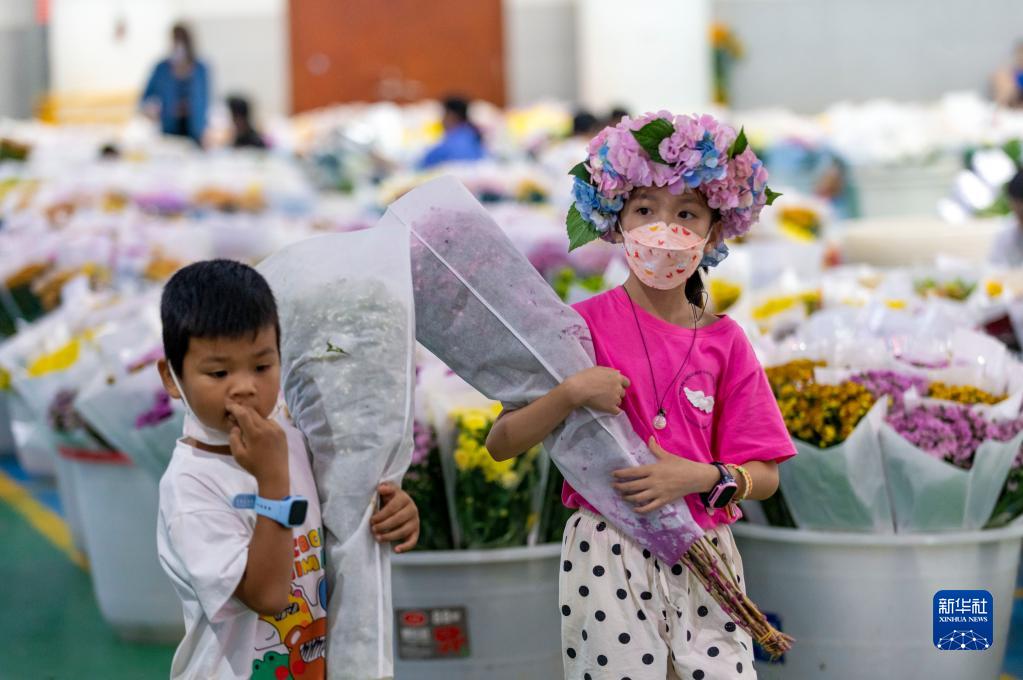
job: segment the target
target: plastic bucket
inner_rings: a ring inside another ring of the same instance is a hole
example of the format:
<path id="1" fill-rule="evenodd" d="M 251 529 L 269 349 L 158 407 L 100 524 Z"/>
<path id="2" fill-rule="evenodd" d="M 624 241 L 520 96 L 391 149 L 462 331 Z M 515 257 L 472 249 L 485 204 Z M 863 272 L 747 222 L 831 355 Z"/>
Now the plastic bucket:
<path id="1" fill-rule="evenodd" d="M 15 444 L 11 428 L 11 423 L 9 405 L 11 392 L 8 390 L 0 389 L 0 456 L 15 455 Z"/>
<path id="2" fill-rule="evenodd" d="M 49 429 L 37 420 L 23 399 L 14 392 L 5 392 L 6 396 L 10 431 L 13 441 L 14 452 L 22 469 L 29 474 L 54 476 L 57 456 Z"/>
<path id="3" fill-rule="evenodd" d="M 946 156 L 930 162 L 909 162 L 892 165 L 872 165 L 852 166 L 852 179 L 858 191 L 860 214 L 865 217 L 924 215 L 936 214 L 938 202 L 949 195 L 953 188 L 955 178 L 962 168 L 960 159 Z"/>
<path id="4" fill-rule="evenodd" d="M 779 617 L 781 630 L 797 638 L 793 648 L 780 663 L 757 662 L 759 677 L 766 680 L 816 678 L 859 680 L 866 678 L 925 678 L 929 680 L 998 679 L 1004 660 L 1023 535 L 1023 524 L 999 530 L 948 534 L 864 535 L 784 529 L 740 523 L 732 526 L 744 562 L 749 595 L 765 613 Z M 994 598 L 994 641 L 986 651 L 940 651 L 933 643 L 933 598 L 939 590 L 988 590 Z"/>
<path id="5" fill-rule="evenodd" d="M 72 470 L 72 464 L 64 455 L 64 449 L 60 449 L 59 455 L 52 455 L 55 461 L 53 467 L 55 474 L 57 491 L 64 519 L 68 526 L 74 547 L 88 556 L 88 546 L 82 521 L 78 487 L 76 485 Z"/>
<path id="6" fill-rule="evenodd" d="M 558 605 L 560 543 L 541 546 L 495 550 L 418 552 L 394 556 L 392 563 L 392 588 L 396 622 L 395 641 L 395 677 L 422 680 L 452 680 L 486 678 L 490 680 L 545 680 L 563 677 L 560 644 L 560 615 Z M 431 646 L 435 632 L 447 629 L 447 639 Z M 427 639 L 418 648 L 415 642 L 425 631 Z M 439 658 L 422 658 L 433 655 L 440 649 Z"/>
<path id="7" fill-rule="evenodd" d="M 94 591 L 102 616 L 126 640 L 154 642 L 178 642 L 184 633 L 181 604 L 158 561 L 156 540 L 158 507 L 158 488 L 156 482 L 121 453 L 61 449 L 63 461 L 68 465 L 77 491 L 82 524 L 88 549 Z"/>

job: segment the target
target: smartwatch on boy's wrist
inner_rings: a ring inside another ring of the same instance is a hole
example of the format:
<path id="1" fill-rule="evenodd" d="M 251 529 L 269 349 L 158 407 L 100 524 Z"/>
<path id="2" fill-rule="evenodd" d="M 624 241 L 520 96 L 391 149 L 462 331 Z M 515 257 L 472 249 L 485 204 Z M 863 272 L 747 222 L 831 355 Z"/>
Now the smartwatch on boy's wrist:
<path id="1" fill-rule="evenodd" d="M 720 478 L 716 485 L 708 492 L 700 494 L 701 499 L 707 509 L 712 510 L 726 507 L 734 498 L 738 490 L 738 485 L 735 479 L 728 469 L 722 464 L 718 462 L 711 463 L 716 467 L 720 475 Z"/>
<path id="2" fill-rule="evenodd" d="M 308 500 L 301 496 L 289 496 L 279 500 L 268 499 L 252 494 L 237 494 L 233 500 L 233 507 L 240 509 L 254 509 L 257 514 L 270 518 L 285 527 L 295 527 L 301 525 L 305 520 L 308 508 Z"/>

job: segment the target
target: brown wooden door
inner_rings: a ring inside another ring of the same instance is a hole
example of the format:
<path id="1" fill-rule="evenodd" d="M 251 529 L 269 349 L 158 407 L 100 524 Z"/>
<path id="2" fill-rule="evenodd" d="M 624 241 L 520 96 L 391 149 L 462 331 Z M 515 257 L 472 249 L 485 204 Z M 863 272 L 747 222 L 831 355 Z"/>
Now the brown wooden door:
<path id="1" fill-rule="evenodd" d="M 292 108 L 297 112 L 341 102 L 389 100 L 403 102 L 442 97 L 453 93 L 486 100 L 502 107 L 505 101 L 501 0 L 289 0 L 291 56 Z"/>

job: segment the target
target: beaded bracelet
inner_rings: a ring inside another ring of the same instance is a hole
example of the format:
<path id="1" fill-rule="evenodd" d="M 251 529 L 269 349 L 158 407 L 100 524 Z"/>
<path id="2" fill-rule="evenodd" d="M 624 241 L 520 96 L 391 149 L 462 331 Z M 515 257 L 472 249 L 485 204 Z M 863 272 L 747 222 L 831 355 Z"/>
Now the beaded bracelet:
<path id="1" fill-rule="evenodd" d="M 753 486 L 752 478 L 748 471 L 741 465 L 730 465 L 726 466 L 731 468 L 734 476 L 737 471 L 742 478 L 743 478 L 744 484 L 742 495 L 733 499 L 733 503 L 739 503 L 749 498 L 752 492 Z"/>

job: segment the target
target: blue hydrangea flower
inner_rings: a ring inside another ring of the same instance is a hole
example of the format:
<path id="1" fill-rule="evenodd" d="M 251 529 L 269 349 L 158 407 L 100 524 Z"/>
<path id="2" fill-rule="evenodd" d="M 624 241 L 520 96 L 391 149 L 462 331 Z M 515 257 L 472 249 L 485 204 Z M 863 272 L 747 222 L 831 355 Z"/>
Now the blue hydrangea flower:
<path id="1" fill-rule="evenodd" d="M 605 234 L 612 228 L 616 217 L 625 203 L 621 197 L 609 199 L 601 195 L 594 186 L 576 177 L 573 184 L 573 194 L 576 208 L 584 219 L 594 225 L 600 233 Z"/>
<path id="2" fill-rule="evenodd" d="M 722 163 L 721 155 L 715 145 L 713 138 L 709 133 L 705 133 L 703 139 L 696 145 L 696 149 L 701 153 L 701 161 L 697 167 L 683 174 L 686 185 L 691 188 L 697 188 L 703 183 L 723 178 L 727 171 L 726 164 Z"/>

